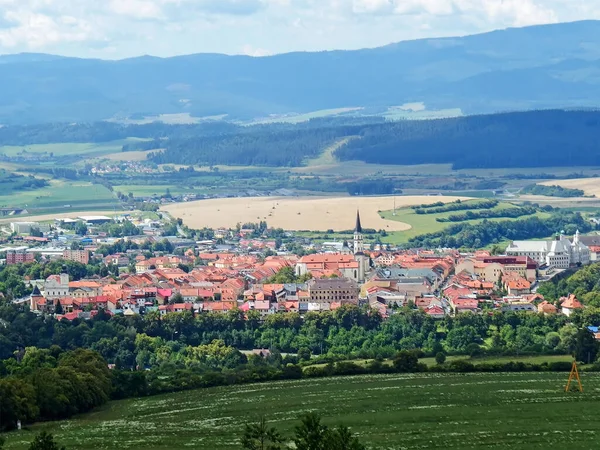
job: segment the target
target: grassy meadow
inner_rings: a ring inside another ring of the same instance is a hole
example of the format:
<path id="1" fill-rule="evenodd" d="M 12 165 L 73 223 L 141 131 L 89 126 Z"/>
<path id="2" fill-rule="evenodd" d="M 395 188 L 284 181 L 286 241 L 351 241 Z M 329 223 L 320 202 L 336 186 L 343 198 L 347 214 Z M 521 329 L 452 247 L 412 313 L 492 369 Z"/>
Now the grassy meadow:
<path id="1" fill-rule="evenodd" d="M 408 224 L 412 227 L 405 231 L 399 231 L 390 233 L 388 237 L 382 240 L 385 242 L 397 244 L 406 242 L 411 238 L 422 234 L 438 232 L 456 223 L 468 223 L 472 224 L 481 222 L 484 219 L 478 219 L 452 223 L 448 222 L 438 222 L 436 218 L 446 218 L 452 215 L 465 213 L 467 210 L 456 211 L 433 214 L 416 214 L 412 208 L 408 207 L 396 209 L 395 216 L 393 210 L 384 211 L 380 212 L 380 216 L 386 220 L 397 221 Z M 516 205 L 505 202 L 501 202 L 491 210 L 501 210 L 515 207 Z M 549 213 L 539 212 L 534 215 L 543 218 L 551 217 Z M 490 218 L 489 221 L 517 220 L 513 218 Z M 473 203 L 477 203 L 478 200 L 465 201 L 464 204 Z M 532 216 L 522 216 L 517 219 L 523 219 Z"/>
<path id="2" fill-rule="evenodd" d="M 245 423 L 264 414 L 273 426 L 289 438 L 300 414 L 310 411 L 321 412 L 327 425 L 346 424 L 371 450 L 398 449 L 541 449 L 551 448 L 579 450 L 597 448 L 600 423 L 593 412 L 600 400 L 600 373 L 583 373 L 584 393 L 564 393 L 567 373 L 530 372 L 526 373 L 417 374 L 369 375 L 339 378 L 310 379 L 205 389 L 146 398 L 112 402 L 97 411 L 66 421 L 34 425 L 27 430 L 7 434 L 7 450 L 25 450 L 36 432 L 47 429 L 68 449 L 117 449 L 146 450 L 171 449 L 226 450 L 241 449 L 240 437 Z"/>
<path id="3" fill-rule="evenodd" d="M 65 205 L 70 205 L 70 208 L 79 208 L 83 210 L 110 208 L 118 206 L 118 202 L 114 195 L 104 186 L 83 181 L 49 180 L 50 185 L 40 189 L 27 190 L 5 194 L 0 193 L 0 207 L 22 207 L 33 210 L 40 209 L 64 209 Z"/>

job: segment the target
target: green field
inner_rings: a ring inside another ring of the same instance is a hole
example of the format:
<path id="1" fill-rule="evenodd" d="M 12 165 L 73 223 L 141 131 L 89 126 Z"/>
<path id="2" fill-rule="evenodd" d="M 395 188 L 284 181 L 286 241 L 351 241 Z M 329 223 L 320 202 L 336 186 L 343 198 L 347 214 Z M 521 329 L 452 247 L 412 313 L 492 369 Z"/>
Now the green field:
<path id="1" fill-rule="evenodd" d="M 21 207 L 31 209 L 64 209 L 65 205 L 70 205 L 70 209 L 80 208 L 84 210 L 108 208 L 112 208 L 119 205 L 117 200 L 113 194 L 104 186 L 82 181 L 74 181 L 50 180 L 50 186 L 40 189 L 28 190 L 12 193 L 5 195 L 0 194 L 0 207 Z"/>
<path id="2" fill-rule="evenodd" d="M 396 215 L 393 215 L 393 211 L 384 211 L 380 212 L 380 216 L 385 219 L 403 222 L 412 226 L 411 230 L 396 232 L 390 232 L 388 237 L 381 240 L 384 242 L 393 244 L 406 243 L 411 238 L 422 234 L 438 232 L 455 223 L 445 222 L 437 222 L 436 218 L 446 218 L 452 215 L 465 213 L 467 210 L 456 211 L 433 214 L 416 214 L 413 209 L 409 207 L 396 209 Z M 501 202 L 492 210 L 500 210 L 510 208 L 517 206 L 506 202 Z M 484 219 L 475 219 L 456 223 L 468 223 L 472 224 L 481 222 Z M 550 217 L 550 213 L 539 212 L 535 215 L 541 218 L 546 218 Z M 489 221 L 517 220 L 512 218 L 490 218 Z M 466 204 L 479 202 L 477 200 L 462 202 Z M 532 216 L 523 216 L 518 219 L 523 219 Z"/>
<path id="3" fill-rule="evenodd" d="M 102 143 L 69 143 L 41 144 L 22 146 L 0 146 L 0 153 L 12 157 L 25 153 L 32 154 L 48 154 L 52 153 L 55 157 L 76 155 L 77 156 L 82 155 L 98 156 L 112 153 L 121 152 L 122 147 L 125 143 L 140 140 L 133 138 Z"/>
<path id="4" fill-rule="evenodd" d="M 35 425 L 28 430 L 7 434 L 7 450 L 26 449 L 35 433 L 45 429 L 54 433 L 59 441 L 69 449 L 187 449 L 212 450 L 241 449 L 239 439 L 245 423 L 263 414 L 286 436 L 290 436 L 300 414 L 310 411 L 321 412 L 327 425 L 346 424 L 372 450 L 395 449 L 568 449 L 579 450 L 597 448 L 600 431 L 600 424 L 594 413 L 600 399 L 600 373 L 583 373 L 584 394 L 563 392 L 568 373 L 528 373 L 420 374 L 371 375 L 350 377 L 285 381 L 207 389 L 110 403 L 96 412 L 68 421 Z"/>
<path id="5" fill-rule="evenodd" d="M 176 185 L 171 184 L 167 185 L 117 185 L 113 187 L 114 192 L 121 192 L 127 196 L 131 191 L 136 197 L 148 197 L 154 195 L 165 195 L 167 188 L 172 195 L 179 194 L 200 193 L 201 190 L 189 189 Z"/>

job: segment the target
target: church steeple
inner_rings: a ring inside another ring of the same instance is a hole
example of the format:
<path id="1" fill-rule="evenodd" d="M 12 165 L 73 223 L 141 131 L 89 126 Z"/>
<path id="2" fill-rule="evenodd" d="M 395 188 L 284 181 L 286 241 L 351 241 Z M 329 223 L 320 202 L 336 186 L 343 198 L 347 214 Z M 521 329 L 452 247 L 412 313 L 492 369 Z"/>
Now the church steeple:
<path id="1" fill-rule="evenodd" d="M 356 221 L 355 229 L 355 233 L 362 233 L 362 228 L 361 223 L 359 210 L 357 210 Z"/>
<path id="2" fill-rule="evenodd" d="M 364 245 L 363 241 L 362 228 L 359 211 L 357 209 L 356 223 L 354 233 L 354 243 L 353 241 L 354 253 L 357 254 L 364 252 Z"/>

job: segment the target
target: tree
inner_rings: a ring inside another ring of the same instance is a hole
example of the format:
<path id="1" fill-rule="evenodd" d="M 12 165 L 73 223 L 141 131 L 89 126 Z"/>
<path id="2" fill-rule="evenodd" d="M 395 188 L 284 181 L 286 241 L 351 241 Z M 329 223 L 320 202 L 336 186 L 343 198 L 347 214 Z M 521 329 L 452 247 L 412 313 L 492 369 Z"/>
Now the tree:
<path id="1" fill-rule="evenodd" d="M 593 334 L 586 328 L 583 328 L 577 331 L 574 356 L 577 361 L 581 361 L 588 363 L 595 361 L 598 353 L 598 344 Z"/>
<path id="2" fill-rule="evenodd" d="M 435 360 L 438 365 L 440 365 L 444 364 L 446 360 L 446 356 L 445 353 L 441 352 L 438 352 L 435 357 Z"/>
<path id="3" fill-rule="evenodd" d="M 301 361 L 307 361 L 311 359 L 311 353 L 310 349 L 306 348 L 307 347 L 303 347 L 299 349 L 297 353 L 298 359 Z"/>
<path id="4" fill-rule="evenodd" d="M 4 446 L 5 440 L 4 438 L 0 437 L 0 450 L 2 450 Z"/>
<path id="5" fill-rule="evenodd" d="M 341 425 L 335 429 L 330 432 L 327 440 L 328 442 L 327 448 L 330 450 L 366 450 L 366 447 L 360 442 L 358 438 L 353 435 L 348 427 Z"/>
<path id="6" fill-rule="evenodd" d="M 301 424 L 295 427 L 295 433 L 294 442 L 297 450 L 330 450 L 327 444 L 330 438 L 328 427 L 321 423 L 321 417 L 318 413 L 311 412 L 300 417 Z"/>
<path id="7" fill-rule="evenodd" d="M 183 296 L 178 292 L 169 299 L 169 303 L 170 305 L 182 303 L 184 302 Z"/>
<path id="8" fill-rule="evenodd" d="M 55 308 L 55 314 L 62 315 L 64 311 L 63 312 L 63 308 L 59 300 L 58 299 Z"/>
<path id="9" fill-rule="evenodd" d="M 264 416 L 262 416 L 258 422 L 253 424 L 247 424 L 242 439 L 242 448 L 249 450 L 279 450 L 282 448 L 280 444 L 284 441 L 279 432 L 274 427 L 269 427 Z"/>
<path id="10" fill-rule="evenodd" d="M 29 450 L 66 450 L 65 446 L 59 446 L 59 444 L 55 442 L 52 434 L 43 431 L 35 437 L 33 441 L 29 446 Z"/>
<path id="11" fill-rule="evenodd" d="M 75 225 L 74 230 L 77 235 L 84 236 L 87 234 L 88 230 L 87 225 L 82 221 L 78 221 Z"/>
<path id="12" fill-rule="evenodd" d="M 418 367 L 418 359 L 415 353 L 411 351 L 400 351 L 395 357 L 393 361 L 393 365 L 397 372 L 413 372 L 417 371 Z"/>

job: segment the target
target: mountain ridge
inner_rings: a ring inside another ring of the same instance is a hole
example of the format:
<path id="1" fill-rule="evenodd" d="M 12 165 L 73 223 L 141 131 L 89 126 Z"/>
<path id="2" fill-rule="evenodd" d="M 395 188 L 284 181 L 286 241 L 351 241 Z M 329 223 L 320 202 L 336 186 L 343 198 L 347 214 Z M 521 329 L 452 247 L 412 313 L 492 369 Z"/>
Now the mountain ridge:
<path id="1" fill-rule="evenodd" d="M 600 104 L 600 21 L 580 21 L 566 23 L 507 29 L 460 37 L 430 38 L 399 42 L 371 49 L 297 52 L 261 57 L 203 53 L 164 58 L 144 56 L 119 60 L 84 59 L 41 54 L 0 55 L 0 123 L 11 124 L 57 121 L 89 121 L 131 116 L 185 113 L 199 117 L 225 114 L 234 119 L 249 119 L 293 112 L 300 113 L 353 106 L 386 107 L 421 101 L 430 109 L 460 108 L 468 114 L 520 109 L 594 107 Z"/>

